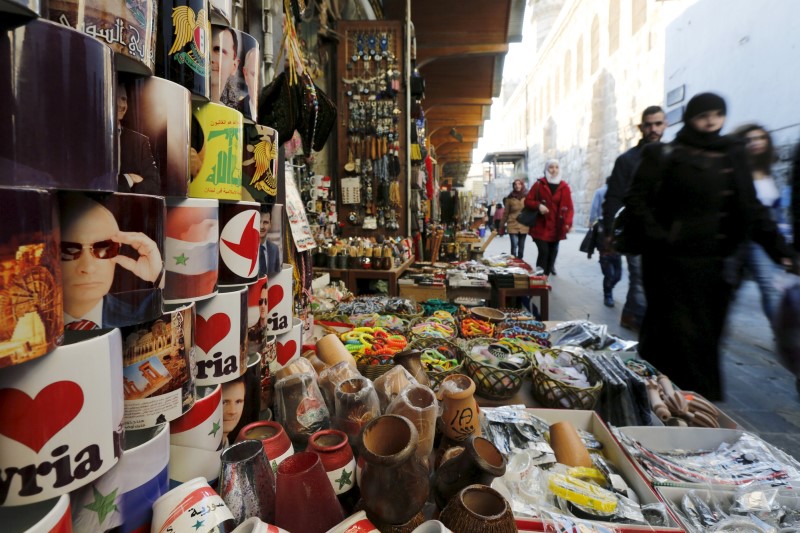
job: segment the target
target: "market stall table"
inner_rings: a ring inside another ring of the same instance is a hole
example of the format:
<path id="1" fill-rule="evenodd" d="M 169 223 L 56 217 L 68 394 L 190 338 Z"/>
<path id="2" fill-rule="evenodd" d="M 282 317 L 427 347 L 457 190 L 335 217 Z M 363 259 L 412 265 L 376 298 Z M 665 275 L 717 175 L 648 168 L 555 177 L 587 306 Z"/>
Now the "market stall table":
<path id="1" fill-rule="evenodd" d="M 400 265 L 389 270 L 355 269 L 331 269 L 319 267 L 315 267 L 315 271 L 330 273 L 332 279 L 337 279 L 342 280 L 350 291 L 356 295 L 360 294 L 358 287 L 358 280 L 386 280 L 388 285 L 388 296 L 398 296 L 398 288 L 397 279 L 413 264 L 414 259 L 410 258 Z"/>
<path id="2" fill-rule="evenodd" d="M 528 296 L 535 296 L 539 297 L 540 303 L 539 307 L 540 319 L 544 321 L 549 320 L 549 298 L 550 286 L 546 285 L 534 286 L 526 288 L 493 288 L 492 295 L 492 301 L 495 306 L 502 308 L 511 307 L 508 302 L 509 298 Z"/>

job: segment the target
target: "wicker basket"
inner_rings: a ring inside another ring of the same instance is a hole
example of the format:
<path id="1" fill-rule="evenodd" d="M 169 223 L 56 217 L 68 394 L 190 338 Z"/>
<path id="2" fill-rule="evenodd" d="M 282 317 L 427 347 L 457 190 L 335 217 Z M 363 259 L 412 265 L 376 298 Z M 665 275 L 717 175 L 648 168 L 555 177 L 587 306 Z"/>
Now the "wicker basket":
<path id="1" fill-rule="evenodd" d="M 414 350 L 423 351 L 427 349 L 434 348 L 448 356 L 448 358 L 456 359 L 459 363 L 448 370 L 443 371 L 426 369 L 426 373 L 431 383 L 431 388 L 436 391 L 441 383 L 448 375 L 462 373 L 465 356 L 464 350 L 452 340 L 443 338 L 427 337 L 423 337 L 415 340 L 410 343 L 406 350 Z"/>
<path id="2" fill-rule="evenodd" d="M 501 331 L 509 328 L 518 327 L 530 331 L 545 332 L 546 328 L 543 322 L 535 320 L 533 317 L 528 318 L 507 319 L 497 325 L 496 331 Z"/>
<path id="3" fill-rule="evenodd" d="M 522 386 L 525 376 L 529 374 L 531 369 L 530 360 L 526 357 L 524 366 L 517 370 L 504 369 L 479 361 L 472 356 L 472 349 L 476 346 L 486 346 L 495 343 L 496 339 L 485 337 L 474 339 L 466 342 L 464 371 L 476 384 L 476 394 L 487 399 L 500 401 L 507 400 L 514 396 Z"/>
<path id="4" fill-rule="evenodd" d="M 603 385 L 602 377 L 585 358 L 576 354 L 570 354 L 574 361 L 583 367 L 582 369 L 586 374 L 590 383 L 594 383 L 592 387 L 584 388 L 577 387 L 556 379 L 542 371 L 534 361 L 532 365 L 531 375 L 532 379 L 532 395 L 543 407 L 563 409 L 593 410 L 600 396 Z M 550 352 L 554 352 L 559 350 L 545 350 Z"/>
<path id="5" fill-rule="evenodd" d="M 396 366 L 393 359 L 389 359 L 386 363 L 386 359 L 378 356 L 362 356 L 357 363 L 357 369 L 361 375 L 373 381 L 377 378 L 386 373 Z"/>
<path id="6" fill-rule="evenodd" d="M 407 332 L 407 338 L 411 341 L 423 338 L 438 338 L 436 339 L 449 338 L 451 339 L 456 337 L 458 333 L 458 324 L 454 321 L 448 326 L 453 328 L 452 334 L 448 336 L 443 335 L 439 336 L 436 336 L 432 334 L 414 334 L 412 330 L 415 325 L 428 321 L 434 321 L 433 317 L 418 317 L 410 321 Z"/>

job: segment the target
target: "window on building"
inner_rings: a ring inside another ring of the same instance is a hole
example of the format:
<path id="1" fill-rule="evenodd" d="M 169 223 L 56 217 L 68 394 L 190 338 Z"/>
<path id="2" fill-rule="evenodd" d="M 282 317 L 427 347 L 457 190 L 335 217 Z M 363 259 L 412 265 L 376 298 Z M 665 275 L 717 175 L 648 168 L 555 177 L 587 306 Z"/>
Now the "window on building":
<path id="1" fill-rule="evenodd" d="M 593 76 L 599 67 L 600 57 L 600 42 L 599 19 L 596 15 L 592 23 L 590 36 L 591 42 L 590 51 L 591 55 L 590 70 L 590 74 Z"/>
<path id="2" fill-rule="evenodd" d="M 564 75 L 563 73 L 564 87 L 565 95 L 569 95 L 572 89 L 571 84 L 572 80 L 571 77 L 572 71 L 572 67 L 571 63 L 572 59 L 571 51 L 569 50 L 565 53 L 564 64 Z"/>
<path id="3" fill-rule="evenodd" d="M 560 75 L 560 70 L 556 70 L 555 75 L 555 79 L 554 98 L 556 108 L 560 104 L 562 95 L 561 90 Z"/>
<path id="4" fill-rule="evenodd" d="M 584 58 L 583 36 L 581 36 L 578 41 L 577 45 L 576 56 L 576 87 L 579 89 L 583 82 Z"/>
<path id="5" fill-rule="evenodd" d="M 647 0 L 632 0 L 632 34 L 634 34 L 645 24 L 647 17 Z"/>
<path id="6" fill-rule="evenodd" d="M 609 7 L 608 34 L 609 38 L 609 55 L 612 55 L 619 48 L 620 26 L 620 4 L 619 0 L 611 0 Z"/>

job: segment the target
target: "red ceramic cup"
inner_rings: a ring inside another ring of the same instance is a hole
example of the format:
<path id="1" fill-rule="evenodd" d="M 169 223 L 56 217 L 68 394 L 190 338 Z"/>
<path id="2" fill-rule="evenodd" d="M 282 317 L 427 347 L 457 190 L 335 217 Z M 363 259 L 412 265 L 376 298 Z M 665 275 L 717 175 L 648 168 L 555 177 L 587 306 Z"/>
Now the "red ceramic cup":
<path id="1" fill-rule="evenodd" d="M 294 454 L 293 446 L 287 434 L 282 426 L 278 423 L 274 421 L 257 421 L 243 427 L 236 439 L 236 442 L 251 439 L 260 440 L 274 472 L 276 472 L 280 463 L 289 457 Z"/>
<path id="2" fill-rule="evenodd" d="M 326 532 L 344 519 L 344 515 L 318 454 L 311 452 L 300 452 L 286 459 L 278 467 L 276 483 L 276 525 L 288 531 L 300 531 L 308 533 Z"/>

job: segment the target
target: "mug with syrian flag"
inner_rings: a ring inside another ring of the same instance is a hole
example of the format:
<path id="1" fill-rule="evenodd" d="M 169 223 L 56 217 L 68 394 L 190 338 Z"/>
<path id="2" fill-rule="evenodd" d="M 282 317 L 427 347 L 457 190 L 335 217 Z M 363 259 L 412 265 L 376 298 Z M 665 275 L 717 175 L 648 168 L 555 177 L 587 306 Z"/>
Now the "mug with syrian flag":
<path id="1" fill-rule="evenodd" d="M 73 517 L 73 533 L 90 533 L 107 530 L 121 526 L 120 533 L 136 533 L 150 530 L 153 503 L 169 490 L 168 476 L 169 446 L 169 425 L 165 423 L 152 428 L 125 432 L 125 449 L 117 465 L 90 485 L 83 487 L 71 495 L 74 510 Z"/>
<path id="2" fill-rule="evenodd" d="M 293 326 L 292 322 L 293 310 L 293 267 L 289 264 L 283 264 L 279 273 L 269 278 L 268 283 L 268 309 L 267 326 L 270 335 L 276 336 L 288 332 Z"/>
<path id="3" fill-rule="evenodd" d="M 219 286 L 228 286 L 250 284 L 257 280 L 259 272 L 260 219 L 260 204 L 253 202 L 220 202 L 220 232 L 219 251 L 220 255 L 219 270 Z"/>
<path id="4" fill-rule="evenodd" d="M 167 202 L 165 250 L 165 286 L 163 292 L 165 303 L 171 304 L 204 299 L 213 296 L 217 291 L 219 256 L 219 201 L 209 199 L 185 199 L 169 198 Z"/>
<path id="5" fill-rule="evenodd" d="M 205 477 L 214 484 L 220 472 L 223 430 L 222 386 L 218 385 L 211 387 L 197 387 L 198 398 L 191 410 L 170 424 L 170 452 L 169 469 L 170 487 L 173 488 L 181 483 L 199 476 Z"/>
<path id="6" fill-rule="evenodd" d="M 121 455 L 123 404 L 122 344 L 119 329 L 88 332 L 89 337 L 74 343 L 71 334 L 66 337 L 66 343 L 46 356 L 4 369 L 0 374 L 0 469 L 7 477 L 0 486 L 0 506 L 16 506 L 44 501 L 72 491 L 95 480 L 113 467 Z"/>
<path id="7" fill-rule="evenodd" d="M 212 489 L 206 479 L 199 477 L 187 481 L 169 491 L 158 499 L 153 505 L 153 518 L 151 532 L 156 533 L 195 531 L 201 526 L 203 531 L 232 531 L 236 525 L 233 515 L 217 492 Z"/>
<path id="8" fill-rule="evenodd" d="M 197 372 L 196 385 L 215 385 L 234 380 L 245 373 L 247 366 L 248 352 L 247 325 L 247 287 L 231 287 L 220 291 L 216 296 L 197 303 L 196 333 L 195 338 Z"/>

